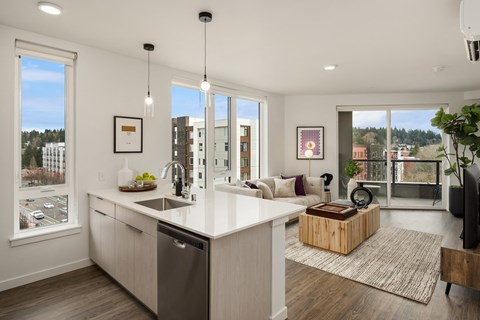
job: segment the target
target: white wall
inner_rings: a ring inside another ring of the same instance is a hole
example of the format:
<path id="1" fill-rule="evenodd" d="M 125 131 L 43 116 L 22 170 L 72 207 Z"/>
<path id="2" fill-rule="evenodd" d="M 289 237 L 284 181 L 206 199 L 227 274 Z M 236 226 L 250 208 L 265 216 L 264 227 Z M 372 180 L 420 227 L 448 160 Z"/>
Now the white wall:
<path id="1" fill-rule="evenodd" d="M 151 92 L 155 100 L 155 117 L 144 119 L 144 130 L 143 153 L 137 154 L 113 154 L 113 115 L 120 115 L 138 117 L 143 117 L 143 100 L 146 88 L 146 62 L 105 51 L 0 25 L 0 104 L 1 108 L 0 127 L 0 143 L 5 154 L 0 159 L 0 175 L 2 179 L 0 186 L 2 209 L 0 215 L 0 291 L 15 286 L 84 266 L 89 264 L 88 253 L 88 211 L 87 190 L 116 187 L 116 173 L 120 169 L 123 159 L 127 156 L 131 168 L 141 171 L 148 171 L 158 174 L 162 166 L 171 159 L 171 80 L 178 75 L 200 80 L 200 75 L 194 75 L 157 65 L 151 65 Z M 76 163 L 78 175 L 78 206 L 79 222 L 83 227 L 80 234 L 50 240 L 16 247 L 10 247 L 9 239 L 13 236 L 13 212 L 18 208 L 12 200 L 14 192 L 13 154 L 14 150 L 14 42 L 16 38 L 63 49 L 78 52 L 76 80 Z M 269 104 L 269 116 L 272 124 L 283 124 L 283 98 L 263 92 L 255 92 L 267 97 Z M 277 158 L 283 158 L 283 146 L 276 146 L 271 166 L 276 171 L 282 169 L 283 161 L 275 162 Z M 99 181 L 98 172 L 103 172 L 104 181 Z M 275 142 L 283 140 L 282 136 L 273 138 Z M 253 90 L 238 86 L 232 86 L 246 91 Z M 138 45 L 139 50 L 143 50 L 140 41 Z"/>
<path id="2" fill-rule="evenodd" d="M 338 131 L 336 106 L 389 105 L 448 104 L 451 112 L 456 112 L 465 104 L 473 102 L 464 100 L 463 92 L 448 92 L 446 93 L 385 94 L 345 95 L 317 96 L 285 96 L 285 165 L 285 170 L 287 174 L 307 173 L 308 169 L 308 161 L 302 160 L 296 160 L 296 126 L 324 126 L 325 138 L 324 160 L 316 160 L 311 162 L 311 176 L 319 176 L 326 172 L 334 174 L 334 179 L 331 184 L 332 198 L 338 199 Z"/>

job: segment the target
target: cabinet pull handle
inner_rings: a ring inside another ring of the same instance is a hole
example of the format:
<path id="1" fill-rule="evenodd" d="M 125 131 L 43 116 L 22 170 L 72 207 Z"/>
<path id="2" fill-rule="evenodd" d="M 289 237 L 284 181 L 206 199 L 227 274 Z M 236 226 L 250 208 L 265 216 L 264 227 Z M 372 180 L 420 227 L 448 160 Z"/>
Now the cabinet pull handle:
<path id="1" fill-rule="evenodd" d="M 143 233 L 143 231 L 135 227 L 130 225 L 131 224 L 127 224 L 125 225 L 134 231 L 138 233 Z"/>
<path id="2" fill-rule="evenodd" d="M 173 242 L 173 244 L 177 247 L 181 249 L 185 249 L 186 245 L 185 243 L 177 239 L 174 239 Z"/>
<path id="3" fill-rule="evenodd" d="M 106 214 L 100 211 L 96 210 L 93 210 L 96 212 L 103 215 L 104 216 L 106 216 Z"/>
<path id="4" fill-rule="evenodd" d="M 97 199 L 101 200 L 105 200 L 103 198 L 99 197 L 97 197 Z"/>

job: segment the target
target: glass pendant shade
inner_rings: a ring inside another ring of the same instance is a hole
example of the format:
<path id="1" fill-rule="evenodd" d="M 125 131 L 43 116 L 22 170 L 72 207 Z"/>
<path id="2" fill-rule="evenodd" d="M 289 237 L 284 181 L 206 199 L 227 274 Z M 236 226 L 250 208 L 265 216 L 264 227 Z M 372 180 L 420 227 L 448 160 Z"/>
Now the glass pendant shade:
<path id="1" fill-rule="evenodd" d="M 144 104 L 144 116 L 147 117 L 154 117 L 154 102 L 153 97 L 149 94 L 148 93 L 145 97 Z"/>
<path id="2" fill-rule="evenodd" d="M 147 52 L 148 56 L 147 68 L 148 66 L 147 84 L 148 82 L 147 89 L 147 95 L 145 96 L 144 103 L 144 117 L 154 117 L 154 100 L 150 93 L 150 52 L 154 50 L 154 45 L 152 44 L 146 43 L 144 44 L 144 48 Z"/>
<path id="3" fill-rule="evenodd" d="M 211 86 L 207 79 L 207 35 L 206 24 L 212 21 L 212 14 L 209 12 L 200 12 L 199 14 L 199 18 L 200 22 L 204 23 L 204 72 L 203 79 L 200 84 L 201 91 L 206 92 L 208 92 Z"/>
<path id="4" fill-rule="evenodd" d="M 211 86 L 206 77 L 205 75 L 204 78 L 200 84 L 201 90 L 205 92 L 207 92 L 209 90 Z"/>

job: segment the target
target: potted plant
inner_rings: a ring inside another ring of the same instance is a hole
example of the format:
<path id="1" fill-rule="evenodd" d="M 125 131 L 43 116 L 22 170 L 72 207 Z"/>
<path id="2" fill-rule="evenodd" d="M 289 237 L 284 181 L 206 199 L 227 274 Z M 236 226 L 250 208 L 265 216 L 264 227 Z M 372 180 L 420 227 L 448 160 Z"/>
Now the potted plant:
<path id="1" fill-rule="evenodd" d="M 449 136 L 451 144 L 453 147 L 453 152 L 448 152 L 446 147 L 442 145 L 437 149 L 438 153 L 437 158 L 446 158 L 447 165 L 444 171 L 445 175 L 449 176 L 453 174 L 457 178 L 459 185 L 450 185 L 449 190 L 449 210 L 454 216 L 463 217 L 463 174 L 462 169 L 467 167 L 474 162 L 476 157 L 480 157 L 480 138 L 476 134 L 478 130 L 478 123 L 480 120 L 480 105 L 475 104 L 463 106 L 460 113 L 447 114 L 442 107 L 431 121 L 432 126 L 436 127 Z"/>
<path id="2" fill-rule="evenodd" d="M 363 172 L 363 169 L 356 160 L 349 160 L 345 166 L 344 168 L 344 172 L 346 176 L 350 178 L 350 179 L 347 186 L 347 199 L 349 198 L 351 193 L 357 186 L 356 179 L 355 181 L 355 176 Z"/>

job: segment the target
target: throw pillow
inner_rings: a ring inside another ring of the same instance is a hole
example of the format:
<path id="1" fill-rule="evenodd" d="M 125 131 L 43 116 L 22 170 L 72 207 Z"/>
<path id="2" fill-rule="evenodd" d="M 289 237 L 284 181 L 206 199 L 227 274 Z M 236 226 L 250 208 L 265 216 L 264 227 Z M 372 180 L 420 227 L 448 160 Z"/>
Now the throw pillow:
<path id="1" fill-rule="evenodd" d="M 273 200 L 273 194 L 271 190 L 268 186 L 268 185 L 264 183 L 259 181 L 257 184 L 258 189 L 262 190 L 263 195 L 263 199 Z"/>
<path id="2" fill-rule="evenodd" d="M 288 179 L 295 178 L 295 194 L 297 195 L 301 195 L 305 196 L 306 194 L 304 184 L 304 180 L 303 176 L 305 175 L 287 176 L 283 176 L 282 174 L 282 179 Z"/>
<path id="3" fill-rule="evenodd" d="M 251 189 L 259 189 L 254 183 L 247 181 L 245 182 L 246 186 L 247 186 Z"/>
<path id="4" fill-rule="evenodd" d="M 275 197 L 294 197 L 296 196 L 295 189 L 295 185 L 296 177 L 289 179 L 274 179 L 275 185 Z"/>

